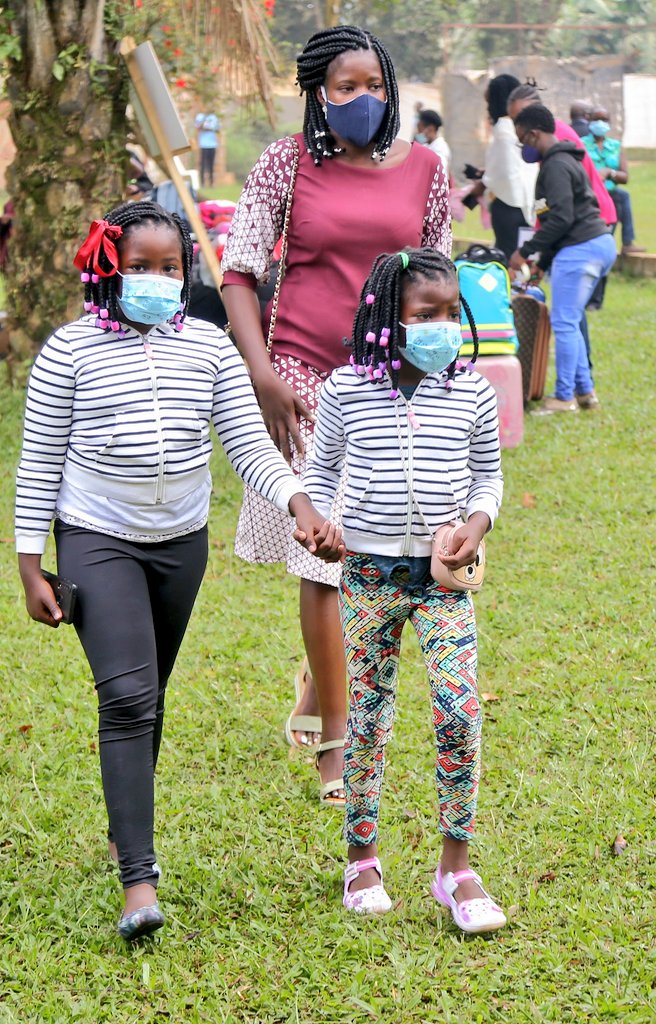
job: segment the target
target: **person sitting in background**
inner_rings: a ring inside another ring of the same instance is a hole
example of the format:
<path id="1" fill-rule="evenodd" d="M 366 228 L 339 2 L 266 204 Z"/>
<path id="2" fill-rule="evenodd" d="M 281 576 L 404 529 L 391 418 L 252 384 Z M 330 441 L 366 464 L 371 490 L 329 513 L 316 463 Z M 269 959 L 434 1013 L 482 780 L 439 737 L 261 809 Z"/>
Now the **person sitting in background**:
<path id="1" fill-rule="evenodd" d="M 570 126 L 580 138 L 589 133 L 589 122 L 592 115 L 592 107 L 588 100 L 575 100 L 570 107 Z"/>
<path id="2" fill-rule="evenodd" d="M 610 124 L 609 114 L 607 108 L 599 107 L 594 110 L 589 125 L 589 133 L 583 136 L 582 140 L 613 202 L 618 219 L 622 226 L 622 255 L 646 252 L 645 248 L 636 245 L 630 194 L 627 190 L 620 187 L 629 181 L 628 169 L 625 156 L 622 151 L 621 140 L 609 138 Z"/>
<path id="3" fill-rule="evenodd" d="M 443 122 L 439 113 L 433 110 L 423 110 L 419 112 L 418 133 L 424 136 L 426 145 L 441 158 L 447 179 L 450 173 L 451 153 L 449 145 L 443 137 L 439 137 L 439 130 L 442 126 Z"/>

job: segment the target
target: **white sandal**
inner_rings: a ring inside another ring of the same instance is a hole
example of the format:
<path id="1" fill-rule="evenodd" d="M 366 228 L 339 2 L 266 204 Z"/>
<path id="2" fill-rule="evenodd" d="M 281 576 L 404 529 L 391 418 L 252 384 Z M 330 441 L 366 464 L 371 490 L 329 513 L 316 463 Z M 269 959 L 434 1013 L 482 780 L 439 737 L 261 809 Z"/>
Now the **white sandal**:
<path id="1" fill-rule="evenodd" d="M 380 914 L 388 912 L 392 906 L 391 900 L 384 888 L 381 864 L 377 857 L 371 857 L 347 864 L 344 873 L 344 887 L 343 904 L 345 908 L 359 914 Z M 350 892 L 349 887 L 359 874 L 370 867 L 376 870 L 380 877 L 380 883 L 376 885 Z"/>
<path id="2" fill-rule="evenodd" d="M 321 717 L 314 715 L 301 715 L 296 713 L 296 708 L 300 704 L 307 682 L 307 677 L 310 671 L 307 657 L 305 657 L 294 679 L 294 684 L 296 703 L 285 724 L 285 737 L 289 745 L 303 751 L 315 752 L 318 744 L 309 743 L 304 744 L 296 739 L 294 733 L 304 733 L 308 735 L 316 734 L 320 736 L 322 727 Z"/>
<path id="3" fill-rule="evenodd" d="M 464 932 L 474 934 L 494 931 L 504 926 L 507 922 L 504 913 L 484 889 L 480 877 L 471 868 L 454 873 L 448 872 L 442 876 L 441 866 L 438 866 L 434 879 L 431 883 L 432 894 L 439 903 L 450 909 L 455 924 Z M 467 880 L 474 880 L 484 893 L 483 897 L 457 902 L 454 895 L 459 884 Z"/>
<path id="4" fill-rule="evenodd" d="M 346 805 L 345 796 L 333 796 L 333 794 L 344 789 L 344 781 L 342 777 L 320 784 L 320 792 L 319 799 L 321 805 L 331 807 L 338 809 L 344 809 Z M 344 747 L 344 740 L 334 740 L 321 743 L 316 748 L 315 764 L 318 771 L 319 769 L 319 763 L 321 755 L 323 752 Z"/>

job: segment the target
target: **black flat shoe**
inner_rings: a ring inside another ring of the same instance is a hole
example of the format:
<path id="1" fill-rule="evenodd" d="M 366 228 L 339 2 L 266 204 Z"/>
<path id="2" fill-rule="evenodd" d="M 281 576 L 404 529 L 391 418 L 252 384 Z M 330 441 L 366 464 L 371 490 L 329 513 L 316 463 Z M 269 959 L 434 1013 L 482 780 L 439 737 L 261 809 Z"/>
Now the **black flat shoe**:
<path id="1" fill-rule="evenodd" d="M 117 926 L 119 934 L 125 939 L 130 941 L 153 932 L 163 926 L 165 918 L 157 903 L 149 906 L 145 906 L 120 919 Z"/>

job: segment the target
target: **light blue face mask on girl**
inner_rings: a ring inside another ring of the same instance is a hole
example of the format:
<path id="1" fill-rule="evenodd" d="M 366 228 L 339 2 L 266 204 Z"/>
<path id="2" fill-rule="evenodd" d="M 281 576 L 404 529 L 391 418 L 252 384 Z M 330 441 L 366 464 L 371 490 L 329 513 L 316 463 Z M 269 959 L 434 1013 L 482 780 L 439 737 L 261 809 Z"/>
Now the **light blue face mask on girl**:
<path id="1" fill-rule="evenodd" d="M 142 324 L 155 325 L 172 319 L 181 307 L 182 280 L 157 274 L 133 274 L 123 275 L 119 272 L 122 282 L 121 295 L 117 297 L 122 311 L 130 321 Z"/>
<path id="2" fill-rule="evenodd" d="M 461 324 L 453 321 L 437 321 L 424 323 L 406 324 L 399 322 L 405 330 L 405 347 L 401 349 L 403 356 L 414 366 L 427 373 L 439 373 L 451 364 L 456 357 L 462 344 Z"/>

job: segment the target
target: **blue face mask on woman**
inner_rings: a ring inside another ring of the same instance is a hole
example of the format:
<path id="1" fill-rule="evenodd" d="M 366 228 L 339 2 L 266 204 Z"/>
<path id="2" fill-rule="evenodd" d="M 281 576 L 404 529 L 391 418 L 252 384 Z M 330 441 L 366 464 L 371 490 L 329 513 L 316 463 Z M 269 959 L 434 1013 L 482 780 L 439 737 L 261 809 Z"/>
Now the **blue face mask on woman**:
<path id="1" fill-rule="evenodd" d="M 402 350 L 404 357 L 414 366 L 426 373 L 439 373 L 451 364 L 456 357 L 462 344 L 461 325 L 453 321 L 436 321 L 434 322 L 407 324 L 400 323 L 405 330 L 405 346 Z"/>
<path id="2" fill-rule="evenodd" d="M 136 323 L 154 325 L 170 320 L 180 309 L 183 281 L 172 277 L 155 274 L 138 274 L 120 275 L 122 279 L 121 295 L 116 298 L 127 319 Z"/>
<path id="3" fill-rule="evenodd" d="M 606 121 L 600 119 L 594 120 L 589 123 L 589 130 L 594 137 L 604 137 L 610 130 L 610 124 Z"/>
<path id="4" fill-rule="evenodd" d="M 387 103 L 368 93 L 360 95 L 344 103 L 338 104 L 328 100 L 324 86 L 321 91 L 325 102 L 324 112 L 328 126 L 336 132 L 340 137 L 356 146 L 363 148 L 370 144 L 378 133 L 386 112 Z"/>

